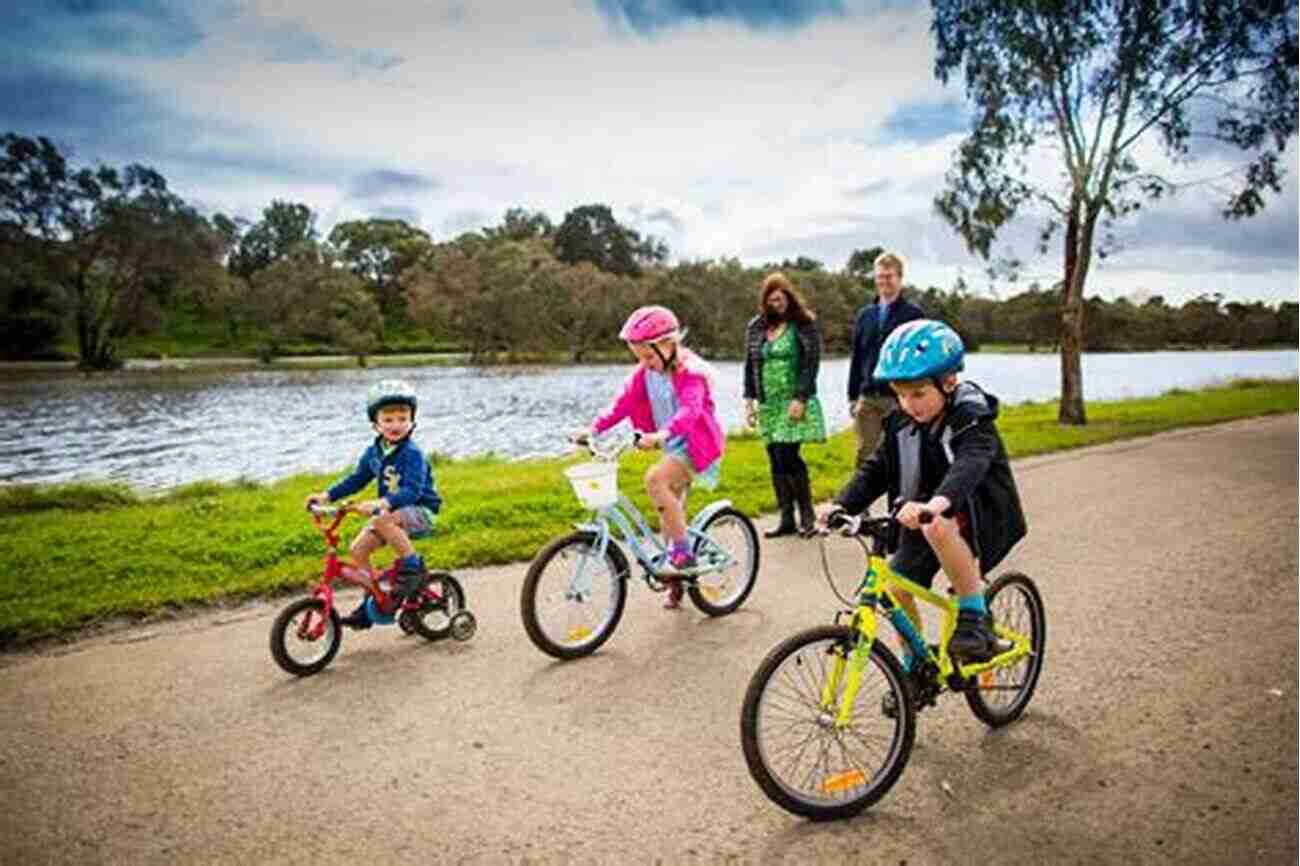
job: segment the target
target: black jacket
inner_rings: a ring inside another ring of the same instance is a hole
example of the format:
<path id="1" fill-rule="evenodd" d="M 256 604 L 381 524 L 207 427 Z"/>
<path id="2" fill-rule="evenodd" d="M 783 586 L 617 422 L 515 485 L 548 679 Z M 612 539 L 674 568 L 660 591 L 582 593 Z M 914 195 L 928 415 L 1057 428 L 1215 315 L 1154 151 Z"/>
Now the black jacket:
<path id="1" fill-rule="evenodd" d="M 986 574 L 997 565 L 1028 530 L 1005 448 L 996 427 L 998 400 L 970 382 L 962 382 L 953 393 L 945 416 L 936 429 L 922 430 L 904 412 L 896 411 L 884 417 L 885 433 L 876 450 L 839 493 L 835 501 L 853 514 L 863 511 L 881 494 L 888 492 L 889 502 L 926 500 L 935 495 L 947 496 L 956 511 L 965 511 L 969 517 L 977 555 Z M 933 489 L 926 489 L 925 477 L 937 479 Z"/>
<path id="2" fill-rule="evenodd" d="M 879 322 L 878 301 L 862 306 L 856 315 L 852 341 L 852 353 L 848 384 L 848 398 L 850 402 L 862 396 L 893 396 L 887 384 L 874 382 L 872 375 L 877 364 L 881 348 L 885 340 L 894 329 L 905 322 L 926 317 L 923 310 L 915 304 L 907 300 L 901 291 L 889 308 L 883 328 Z"/>
<path id="3" fill-rule="evenodd" d="M 815 322 L 804 324 L 789 322 L 795 329 L 799 354 L 799 375 L 795 390 L 796 399 L 806 401 L 816 394 L 816 382 L 819 368 L 822 340 Z M 765 399 L 762 389 L 763 350 L 766 339 L 766 320 L 760 315 L 751 319 L 747 325 L 746 338 L 746 361 L 744 370 L 743 399 L 756 399 L 761 403 Z"/>

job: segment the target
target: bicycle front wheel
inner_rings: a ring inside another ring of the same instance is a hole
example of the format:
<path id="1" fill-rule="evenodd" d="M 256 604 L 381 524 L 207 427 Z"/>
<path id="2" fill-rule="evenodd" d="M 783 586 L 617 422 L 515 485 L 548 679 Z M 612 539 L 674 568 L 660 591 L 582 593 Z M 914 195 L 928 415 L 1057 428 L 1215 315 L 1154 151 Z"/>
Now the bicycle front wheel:
<path id="1" fill-rule="evenodd" d="M 603 556 L 599 554 L 595 532 L 581 531 L 554 540 L 539 552 L 528 570 L 521 589 L 521 611 L 525 630 L 534 644 L 545 653 L 562 660 L 578 658 L 594 652 L 612 635 L 623 613 L 626 599 L 628 564 L 621 550 L 614 544 L 607 544 Z"/>
<path id="2" fill-rule="evenodd" d="M 702 527 L 694 545 L 697 561 L 703 564 L 715 559 L 729 564 L 702 574 L 689 587 L 689 595 L 694 605 L 701 611 L 711 616 L 719 616 L 731 613 L 741 605 L 754 588 L 759 565 L 759 547 L 757 531 L 748 517 L 734 508 L 723 508 L 711 516 Z"/>
<path id="3" fill-rule="evenodd" d="M 324 669 L 333 659 L 341 646 L 342 632 L 337 611 L 331 609 L 326 618 L 324 601 L 314 596 L 295 601 L 282 610 L 273 623 L 270 636 L 270 650 L 275 661 L 285 671 L 300 677 L 313 675 Z M 322 618 L 324 627 L 319 637 L 313 637 L 314 631 L 322 625 Z"/>
<path id="4" fill-rule="evenodd" d="M 792 813 L 819 821 L 855 815 L 880 799 L 896 783 L 909 759 L 915 736 L 915 712 L 908 698 L 901 667 L 890 651 L 877 640 L 871 649 L 846 727 L 837 726 L 836 716 L 842 703 L 849 657 L 860 636 L 847 626 L 820 626 L 803 631 L 782 642 L 769 653 L 751 678 L 741 710 L 741 742 L 751 776 L 773 802 Z M 841 672 L 829 707 L 822 708 L 823 693 L 838 667 Z"/>
<path id="5" fill-rule="evenodd" d="M 1014 664 L 985 671 L 978 678 L 974 688 L 964 693 L 970 709 L 977 718 L 994 728 L 1009 724 L 1021 715 L 1032 697 L 1042 669 L 1046 634 L 1045 609 L 1040 595 L 1032 580 L 1022 573 L 1009 572 L 995 581 L 985 593 L 986 604 L 996 623 L 1029 637 L 1031 653 Z"/>

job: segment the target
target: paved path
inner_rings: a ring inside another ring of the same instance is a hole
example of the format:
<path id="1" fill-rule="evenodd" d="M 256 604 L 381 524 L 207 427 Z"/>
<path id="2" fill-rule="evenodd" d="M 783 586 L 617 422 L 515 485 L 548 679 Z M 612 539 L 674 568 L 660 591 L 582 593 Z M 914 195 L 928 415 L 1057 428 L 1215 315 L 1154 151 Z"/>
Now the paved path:
<path id="1" fill-rule="evenodd" d="M 279 602 L 85 641 L 60 654 L 6 659 L 0 677 L 0 863 L 368 863 L 952 863 L 1295 863 L 1297 858 L 1297 417 L 1291 415 L 1182 432 L 1016 464 L 1032 531 L 1009 563 L 1038 579 L 1050 618 L 1044 678 L 1025 718 L 1001 732 L 987 731 L 956 698 L 922 715 L 914 759 L 894 791 L 864 816 L 836 824 L 811 824 L 771 806 L 747 775 L 738 744 L 738 707 L 748 678 L 767 648 L 799 628 L 828 620 L 834 608 L 811 542 L 767 543 L 759 587 L 741 612 L 715 621 L 690 611 L 671 615 L 638 583 L 618 634 L 597 657 L 555 664 L 528 643 L 519 621 L 517 594 L 523 565 L 465 574 L 481 631 L 470 644 L 427 644 L 388 628 L 349 636 L 331 669 L 305 681 L 284 675 L 269 658 L 266 635 Z"/>

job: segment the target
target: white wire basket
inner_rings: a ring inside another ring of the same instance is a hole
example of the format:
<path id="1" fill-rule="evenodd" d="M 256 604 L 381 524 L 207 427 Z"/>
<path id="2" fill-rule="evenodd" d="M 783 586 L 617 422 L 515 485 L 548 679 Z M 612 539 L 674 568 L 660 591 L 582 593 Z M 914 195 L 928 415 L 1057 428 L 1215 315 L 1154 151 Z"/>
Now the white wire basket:
<path id="1" fill-rule="evenodd" d="M 603 508 L 614 504 L 618 497 L 618 463 L 614 461 L 593 461 L 572 466 L 564 470 L 578 500 L 583 506 L 594 509 Z"/>

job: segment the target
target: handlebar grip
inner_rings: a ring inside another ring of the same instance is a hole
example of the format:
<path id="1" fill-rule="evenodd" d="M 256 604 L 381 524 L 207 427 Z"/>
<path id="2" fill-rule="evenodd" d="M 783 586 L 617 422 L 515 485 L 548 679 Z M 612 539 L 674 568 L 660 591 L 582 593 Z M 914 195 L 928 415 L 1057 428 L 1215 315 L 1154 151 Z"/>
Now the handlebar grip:
<path id="1" fill-rule="evenodd" d="M 926 510 L 925 511 L 921 511 L 918 517 L 918 522 L 922 525 L 927 525 L 933 522 L 936 516 L 933 512 Z"/>

